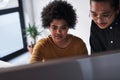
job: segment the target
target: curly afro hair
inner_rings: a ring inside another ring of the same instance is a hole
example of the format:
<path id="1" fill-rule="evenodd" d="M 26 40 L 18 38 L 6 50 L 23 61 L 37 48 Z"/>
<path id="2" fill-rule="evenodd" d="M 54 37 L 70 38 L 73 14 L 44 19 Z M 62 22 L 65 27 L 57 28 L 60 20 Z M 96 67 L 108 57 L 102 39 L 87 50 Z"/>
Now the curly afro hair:
<path id="1" fill-rule="evenodd" d="M 51 22 L 55 19 L 64 19 L 67 23 L 69 27 L 70 28 L 74 28 L 76 23 L 77 18 L 76 20 L 76 14 L 74 8 L 73 10 L 73 6 L 65 1 L 60 0 L 56 0 L 51 2 L 50 2 L 47 6 L 43 8 L 43 10 L 41 14 L 43 15 L 41 15 L 42 21 L 42 25 L 44 28 L 48 28 L 49 27 Z"/>

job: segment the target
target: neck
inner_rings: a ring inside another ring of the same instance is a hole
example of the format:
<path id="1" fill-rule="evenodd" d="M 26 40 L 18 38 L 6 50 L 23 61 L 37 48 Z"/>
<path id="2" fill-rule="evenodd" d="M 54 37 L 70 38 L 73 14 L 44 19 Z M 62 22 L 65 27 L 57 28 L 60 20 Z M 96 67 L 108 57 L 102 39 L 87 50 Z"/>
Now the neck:
<path id="1" fill-rule="evenodd" d="M 63 48 L 67 47 L 70 43 L 71 41 L 71 39 L 69 35 L 67 35 L 67 37 L 62 41 L 58 42 L 54 41 L 54 42 L 58 47 Z"/>

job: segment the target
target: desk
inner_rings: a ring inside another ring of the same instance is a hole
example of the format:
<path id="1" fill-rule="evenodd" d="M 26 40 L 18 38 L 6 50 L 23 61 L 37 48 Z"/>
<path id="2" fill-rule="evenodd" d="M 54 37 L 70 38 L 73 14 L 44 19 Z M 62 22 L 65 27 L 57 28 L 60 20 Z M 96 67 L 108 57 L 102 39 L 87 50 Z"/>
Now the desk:
<path id="1" fill-rule="evenodd" d="M 0 60 L 0 68 L 12 67 L 13 65 L 7 62 Z"/>

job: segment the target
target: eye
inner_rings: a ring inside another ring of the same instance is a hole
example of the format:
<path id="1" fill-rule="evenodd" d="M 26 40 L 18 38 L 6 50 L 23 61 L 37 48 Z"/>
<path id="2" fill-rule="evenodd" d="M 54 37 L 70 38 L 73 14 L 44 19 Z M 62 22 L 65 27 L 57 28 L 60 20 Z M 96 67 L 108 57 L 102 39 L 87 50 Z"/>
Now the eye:
<path id="1" fill-rule="evenodd" d="M 109 17 L 109 14 L 104 14 L 101 16 L 105 17 Z"/>
<path id="2" fill-rule="evenodd" d="M 67 26 L 63 26 L 62 29 L 62 30 L 66 30 L 68 27 Z"/>
<path id="3" fill-rule="evenodd" d="M 91 13 L 92 18 L 93 17 L 97 17 L 97 14 L 93 13 Z"/>
<path id="4" fill-rule="evenodd" d="M 57 26 L 54 26 L 54 25 L 50 27 L 52 30 L 57 30 Z"/>

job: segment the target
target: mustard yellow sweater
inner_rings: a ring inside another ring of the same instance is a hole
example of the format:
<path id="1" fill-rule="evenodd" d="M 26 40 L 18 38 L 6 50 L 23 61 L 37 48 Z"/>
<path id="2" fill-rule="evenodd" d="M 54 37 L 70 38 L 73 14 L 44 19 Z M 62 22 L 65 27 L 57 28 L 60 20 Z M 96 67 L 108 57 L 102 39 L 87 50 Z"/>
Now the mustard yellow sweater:
<path id="1" fill-rule="evenodd" d="M 46 38 L 44 38 L 38 41 L 34 47 L 32 55 L 30 62 L 31 63 L 39 62 L 42 61 L 40 62 L 53 59 L 55 59 L 69 57 L 80 55 L 82 56 L 83 55 L 88 55 L 88 52 L 85 44 L 82 39 L 79 38 L 75 36 L 71 35 L 69 35 L 72 39 L 71 43 L 65 48 L 60 48 L 55 45 L 51 37 L 49 36 Z"/>

